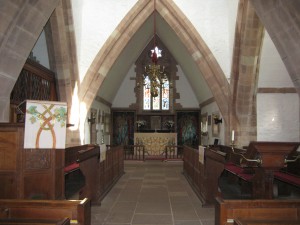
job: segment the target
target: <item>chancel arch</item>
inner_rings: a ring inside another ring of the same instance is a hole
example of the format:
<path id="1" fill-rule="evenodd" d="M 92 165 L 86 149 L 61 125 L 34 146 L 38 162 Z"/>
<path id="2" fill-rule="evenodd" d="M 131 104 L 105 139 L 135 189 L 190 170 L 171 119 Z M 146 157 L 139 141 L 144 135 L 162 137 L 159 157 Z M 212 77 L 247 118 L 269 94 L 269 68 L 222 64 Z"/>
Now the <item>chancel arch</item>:
<path id="1" fill-rule="evenodd" d="M 179 38 L 188 51 L 199 70 L 199 74 L 195 74 L 195 76 L 203 76 L 207 84 L 210 88 L 225 120 L 228 118 L 228 106 L 229 88 L 227 80 L 219 65 L 207 46 L 193 26 L 175 4 L 173 1 L 156 1 L 156 7 L 157 11 L 161 17 L 165 20 Z M 101 88 L 102 83 L 108 74 L 114 63 L 117 59 L 132 37 L 153 12 L 154 7 L 153 6 L 154 1 L 139 1 L 131 10 L 116 29 L 102 48 L 97 55 L 86 75 L 81 86 L 79 94 L 81 101 L 85 102 L 88 109 L 96 95 L 98 89 Z"/>
<path id="2" fill-rule="evenodd" d="M 0 104 L 1 118 L 3 122 L 8 120 L 9 94 L 18 75 L 39 33 L 45 24 L 51 13 L 57 6 L 60 1 L 56 1 L 39 2 L 33 3 L 27 1 L 23 3 L 13 11 L 15 3 L 8 1 L 4 3 L 9 9 L 10 17 L 6 17 L 7 26 L 1 26 L 0 32 L 4 34 L 1 38 L 1 45 L 0 54 L 4 57 L 1 61 L 1 81 L 6 84 L 1 94 L 1 100 Z M 99 52 L 86 75 L 86 80 L 80 85 L 80 101 L 87 103 L 87 108 L 90 108 L 92 102 L 96 95 L 97 90 L 100 88 L 103 80 L 121 51 L 145 20 L 150 16 L 153 11 L 153 1 L 145 0 L 137 3 L 120 24 L 120 25 Z M 192 56 L 196 58 L 197 49 L 201 49 L 202 56 L 198 57 L 202 60 L 195 61 L 205 77 L 224 118 L 226 121 L 226 108 L 229 101 L 222 101 L 227 98 L 227 85 L 222 74 L 222 72 L 209 51 L 205 51 L 205 43 L 197 37 L 197 33 L 178 9 L 174 2 L 168 1 L 157 1 L 157 10 L 163 19 L 170 25 L 190 51 Z M 299 30 L 299 23 L 296 23 L 298 17 L 292 17 L 288 18 L 278 17 L 276 13 L 282 9 L 286 12 L 293 14 L 299 4 L 297 1 L 272 1 L 280 3 L 272 6 L 277 10 L 263 10 L 270 6 L 255 0 L 250 0 L 264 25 L 269 32 L 288 69 L 293 81 L 297 87 L 297 64 L 297 57 L 293 56 L 289 50 L 299 35 L 294 31 L 293 36 L 289 35 L 289 30 L 280 28 L 293 25 L 295 31 Z M 76 87 L 73 83 L 74 79 L 73 80 L 60 75 L 59 82 L 68 84 L 68 87 L 61 87 L 60 91 L 63 95 L 71 95 L 72 91 L 65 91 L 64 88 L 72 90 Z M 73 47 L 69 39 L 62 38 L 55 48 L 62 46 Z M 62 65 L 60 74 L 64 74 L 69 69 L 64 67 L 64 61 L 55 59 L 57 64 Z M 33 30 L 30 36 L 25 31 L 27 17 L 30 25 Z M 33 14 L 36 19 L 36 8 L 38 8 L 42 19 L 36 20 L 29 19 Z M 19 47 L 12 49 L 11 40 L 15 40 Z M 72 22 L 65 25 L 65 29 L 72 28 Z M 272 18 L 276 18 L 279 23 L 272 23 Z M 76 64 L 76 56 L 70 64 Z M 62 34 L 52 33 L 53 37 L 55 37 Z M 295 50 L 293 54 L 297 54 L 297 48 L 293 48 Z M 59 53 L 63 60 L 63 52 Z M 268 17 L 263 15 L 268 13 Z M 193 43 L 197 45 L 195 49 Z M 22 42 L 17 41 L 16 37 Z M 17 18 L 26 18 L 21 20 Z M 280 36 L 277 30 L 280 30 Z M 22 10 L 18 10 L 21 6 Z M 205 60 L 211 63 L 206 63 Z M 70 97 L 64 99 L 71 99 Z"/>

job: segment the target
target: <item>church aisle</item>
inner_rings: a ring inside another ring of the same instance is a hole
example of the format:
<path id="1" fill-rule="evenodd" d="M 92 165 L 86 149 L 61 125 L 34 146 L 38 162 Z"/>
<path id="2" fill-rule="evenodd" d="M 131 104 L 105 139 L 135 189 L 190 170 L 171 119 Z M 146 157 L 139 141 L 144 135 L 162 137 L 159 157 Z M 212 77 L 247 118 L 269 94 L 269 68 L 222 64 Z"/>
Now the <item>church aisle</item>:
<path id="1" fill-rule="evenodd" d="M 101 206 L 92 206 L 92 225 L 154 225 L 214 225 L 214 208 L 203 208 L 200 201 L 191 188 L 182 173 L 182 162 L 162 162 L 158 161 L 136 162 L 125 161 L 125 174 L 117 183 L 102 201 Z"/>

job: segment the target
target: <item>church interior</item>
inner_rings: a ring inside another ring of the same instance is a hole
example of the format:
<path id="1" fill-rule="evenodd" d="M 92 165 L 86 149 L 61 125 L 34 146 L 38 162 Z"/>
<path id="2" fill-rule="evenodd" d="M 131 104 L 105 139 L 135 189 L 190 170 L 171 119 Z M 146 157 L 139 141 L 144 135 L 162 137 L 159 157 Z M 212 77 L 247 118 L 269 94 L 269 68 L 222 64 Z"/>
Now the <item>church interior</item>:
<path id="1" fill-rule="evenodd" d="M 207 225 L 212 224 L 253 225 L 300 224 L 300 107 L 299 103 L 300 85 L 300 2 L 296 0 L 189 0 L 47 0 L 1 0 L 0 5 L 0 179 L 0 224 L 80 224 L 84 225 L 99 224 L 184 224 Z"/>

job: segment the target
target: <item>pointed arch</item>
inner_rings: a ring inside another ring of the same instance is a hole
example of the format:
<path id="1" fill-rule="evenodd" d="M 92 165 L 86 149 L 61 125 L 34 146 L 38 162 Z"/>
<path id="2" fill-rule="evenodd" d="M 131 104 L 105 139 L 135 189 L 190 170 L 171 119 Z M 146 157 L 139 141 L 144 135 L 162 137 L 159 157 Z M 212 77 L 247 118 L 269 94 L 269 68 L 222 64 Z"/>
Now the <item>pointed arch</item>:
<path id="1" fill-rule="evenodd" d="M 58 4 L 60 0 L 51 0 L 49 1 L 1 1 L 1 7 L 0 11 L 5 13 L 5 20 L 1 20 L 0 33 L 0 82 L 5 85 L 1 85 L 0 100 L 0 122 L 9 122 L 9 116 L 10 94 L 28 56 L 51 14 Z"/>
<path id="2" fill-rule="evenodd" d="M 193 26 L 175 4 L 173 1 L 170 0 L 156 1 L 156 9 L 162 17 L 174 31 L 188 50 L 191 56 L 195 62 L 199 70 L 199 76 L 201 73 L 204 77 L 211 90 L 223 116 L 225 121 L 227 120 L 228 116 L 229 85 L 224 74 L 213 55 L 203 40 Z M 136 4 L 125 17 L 96 56 L 93 62 L 89 68 L 81 85 L 79 96 L 82 102 L 83 100 L 89 109 L 104 79 L 114 63 L 133 35 L 142 25 L 152 13 L 154 9 L 153 5 L 155 1 L 149 0 L 143 0 L 136 3 Z"/>

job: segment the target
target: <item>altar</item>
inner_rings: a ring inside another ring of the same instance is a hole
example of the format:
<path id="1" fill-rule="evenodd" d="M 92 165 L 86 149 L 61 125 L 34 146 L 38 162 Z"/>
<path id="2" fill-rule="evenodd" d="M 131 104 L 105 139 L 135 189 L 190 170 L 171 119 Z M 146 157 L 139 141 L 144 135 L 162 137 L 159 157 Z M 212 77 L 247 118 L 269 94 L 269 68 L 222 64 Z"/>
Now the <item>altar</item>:
<path id="1" fill-rule="evenodd" d="M 143 145 L 145 146 L 145 150 L 147 155 L 160 155 L 164 154 L 165 150 L 165 146 L 170 145 L 177 145 L 177 133 L 160 133 L 154 132 L 156 133 L 135 133 L 134 136 L 134 144 L 137 145 Z"/>

